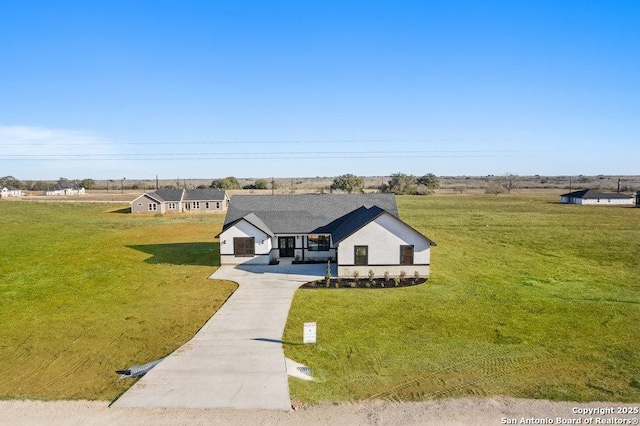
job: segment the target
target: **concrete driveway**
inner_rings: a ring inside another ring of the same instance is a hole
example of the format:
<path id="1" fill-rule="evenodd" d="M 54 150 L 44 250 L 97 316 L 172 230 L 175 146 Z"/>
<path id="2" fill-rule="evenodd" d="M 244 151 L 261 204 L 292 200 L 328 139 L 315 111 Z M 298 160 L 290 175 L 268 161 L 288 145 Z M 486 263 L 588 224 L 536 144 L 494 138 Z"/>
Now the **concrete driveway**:
<path id="1" fill-rule="evenodd" d="M 190 341 L 171 354 L 113 403 L 112 407 L 164 407 L 290 410 L 291 406 L 285 362 L 281 339 L 295 290 L 305 282 L 325 276 L 326 264 L 309 265 L 239 266 L 222 266 L 209 278 L 236 281 L 240 287 Z"/>

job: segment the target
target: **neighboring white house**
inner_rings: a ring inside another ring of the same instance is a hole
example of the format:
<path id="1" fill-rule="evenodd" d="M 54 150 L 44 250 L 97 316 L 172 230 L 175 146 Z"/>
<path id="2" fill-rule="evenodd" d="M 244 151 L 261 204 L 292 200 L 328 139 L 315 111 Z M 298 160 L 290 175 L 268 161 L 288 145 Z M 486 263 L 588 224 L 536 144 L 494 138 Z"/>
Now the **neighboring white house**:
<path id="1" fill-rule="evenodd" d="M 175 189 L 160 189 L 152 193 L 146 193 L 138 197 L 131 202 L 131 213 L 156 213 L 163 214 L 168 213 L 193 212 L 208 213 L 225 211 L 229 202 L 229 198 L 225 191 L 214 189 L 197 189 L 193 190 Z"/>
<path id="2" fill-rule="evenodd" d="M 61 180 L 50 188 L 44 191 L 44 195 L 49 196 L 72 195 L 81 195 L 85 194 L 85 188 L 80 186 L 73 185 L 72 183 L 67 181 Z"/>
<path id="3" fill-rule="evenodd" d="M 17 197 L 21 197 L 25 195 L 25 193 L 21 190 L 17 188 L 9 186 L 5 186 L 5 187 L 0 188 L 0 198 Z"/>
<path id="4" fill-rule="evenodd" d="M 584 189 L 586 190 L 576 191 L 569 193 L 560 195 L 560 199 L 561 203 L 570 204 L 599 205 L 633 205 L 634 201 L 633 197 L 619 193 L 606 193 L 591 189 Z"/>
<path id="5" fill-rule="evenodd" d="M 366 277 L 371 269 L 378 277 L 388 272 L 390 276 L 399 276 L 403 270 L 410 276 L 417 271 L 420 276 L 428 277 L 430 273 L 430 249 L 435 243 L 399 219 L 394 194 L 304 194 L 300 195 L 237 195 L 232 198 L 222 231 L 219 235 L 221 264 L 268 264 L 276 260 L 281 261 L 293 260 L 304 261 L 312 260 L 337 262 L 339 276 L 352 276 L 357 269 L 359 277 Z"/>

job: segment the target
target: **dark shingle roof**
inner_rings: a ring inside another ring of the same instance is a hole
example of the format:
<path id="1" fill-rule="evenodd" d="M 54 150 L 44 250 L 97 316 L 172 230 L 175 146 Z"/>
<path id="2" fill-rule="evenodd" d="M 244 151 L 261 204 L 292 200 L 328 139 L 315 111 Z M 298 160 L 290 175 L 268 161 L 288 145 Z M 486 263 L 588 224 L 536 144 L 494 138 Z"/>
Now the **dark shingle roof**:
<path id="1" fill-rule="evenodd" d="M 225 199 L 225 192 L 217 189 L 195 189 L 193 190 L 187 190 L 184 198 L 185 200 L 196 201 L 221 201 Z"/>
<path id="2" fill-rule="evenodd" d="M 223 229 L 225 230 L 237 221 L 252 212 L 274 233 L 331 233 L 338 230 L 349 221 L 358 222 L 368 215 L 379 211 L 370 209 L 374 206 L 381 210 L 385 210 L 394 216 L 399 217 L 394 194 L 302 194 L 300 195 L 237 195 L 232 197 Z M 365 210 L 353 212 L 362 208 Z"/>
<path id="3" fill-rule="evenodd" d="M 159 189 L 153 193 L 147 194 L 153 198 L 159 199 L 159 201 L 172 202 L 178 202 L 182 200 L 183 189 Z"/>
<path id="4" fill-rule="evenodd" d="M 61 180 L 51 187 L 50 191 L 57 191 L 71 189 L 80 189 L 80 187 L 79 186 L 75 186 L 71 183 L 68 181 Z"/>
<path id="5" fill-rule="evenodd" d="M 572 193 L 562 194 L 561 197 L 577 198 L 584 199 L 628 199 L 633 197 L 624 194 L 618 193 L 601 192 L 601 191 L 590 189 L 585 189 L 585 190 L 570 192 Z"/>

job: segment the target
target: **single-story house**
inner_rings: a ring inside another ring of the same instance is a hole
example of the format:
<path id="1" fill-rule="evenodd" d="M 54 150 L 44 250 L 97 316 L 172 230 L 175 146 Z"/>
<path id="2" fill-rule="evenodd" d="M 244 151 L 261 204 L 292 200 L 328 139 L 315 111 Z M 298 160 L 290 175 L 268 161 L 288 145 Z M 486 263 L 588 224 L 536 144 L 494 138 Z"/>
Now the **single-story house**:
<path id="1" fill-rule="evenodd" d="M 197 189 L 193 190 L 177 189 L 160 189 L 152 193 L 146 193 L 138 197 L 131 202 L 131 213 L 156 213 L 163 214 L 168 213 L 191 212 L 208 213 L 225 211 L 229 203 L 229 198 L 225 191 L 214 189 Z"/>
<path id="2" fill-rule="evenodd" d="M 632 197 L 624 194 L 618 193 L 601 192 L 597 190 L 589 189 L 579 191 L 575 191 L 570 193 L 560 195 L 560 203 L 571 204 L 602 205 L 633 205 L 634 201 Z"/>
<path id="3" fill-rule="evenodd" d="M 17 188 L 9 186 L 5 186 L 1 188 L 0 189 L 0 198 L 15 197 L 21 197 L 25 195 L 25 193 L 21 190 Z"/>
<path id="4" fill-rule="evenodd" d="M 44 195 L 48 196 L 65 195 L 81 195 L 85 194 L 85 188 L 80 186 L 73 185 L 72 183 L 67 181 L 61 180 L 50 188 L 44 191 Z"/>
<path id="5" fill-rule="evenodd" d="M 399 276 L 403 270 L 410 277 L 417 271 L 421 277 L 428 277 L 430 272 L 430 248 L 436 244 L 399 218 L 394 194 L 304 194 L 299 195 L 235 195 L 231 200 L 222 231 L 219 235 L 221 264 L 268 264 L 276 261 L 307 260 L 332 261 L 338 264 L 338 276 L 351 277 L 356 270 L 361 278 L 367 277 L 370 269 L 380 278 L 386 271 L 391 276 Z"/>

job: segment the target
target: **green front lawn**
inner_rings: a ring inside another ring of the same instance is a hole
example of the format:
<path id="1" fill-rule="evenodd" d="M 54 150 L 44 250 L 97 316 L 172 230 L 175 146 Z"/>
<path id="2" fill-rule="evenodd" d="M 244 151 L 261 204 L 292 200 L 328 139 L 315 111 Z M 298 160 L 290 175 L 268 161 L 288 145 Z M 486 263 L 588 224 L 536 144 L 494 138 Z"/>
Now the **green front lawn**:
<path id="1" fill-rule="evenodd" d="M 122 213 L 123 205 L 15 202 L 0 202 L 0 346 L 0 398 L 59 399 L 113 399 L 131 385 L 132 381 L 120 381 L 114 370 L 163 357 L 191 338 L 204 323 L 224 302 L 236 288 L 235 283 L 206 280 L 219 263 L 219 248 L 213 237 L 222 228 L 222 215 L 140 216 Z"/>
<path id="2" fill-rule="evenodd" d="M 398 198 L 401 218 L 439 244 L 432 251 L 432 277 L 426 284 L 410 288 L 375 290 L 300 290 L 296 293 L 283 339 L 286 356 L 313 367 L 320 381 L 312 383 L 290 379 L 292 397 L 304 401 L 338 401 L 380 398 L 417 400 L 468 395 L 503 395 L 561 400 L 640 401 L 640 284 L 638 277 L 640 258 L 640 209 L 612 207 L 559 205 L 556 197 L 528 196 L 407 196 Z M 318 345 L 300 345 L 304 321 L 318 322 Z"/>

